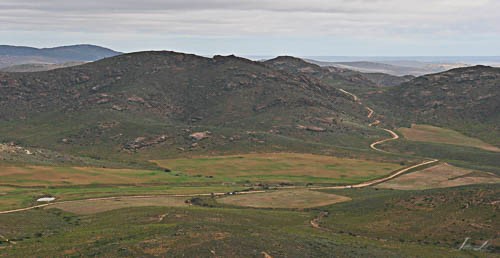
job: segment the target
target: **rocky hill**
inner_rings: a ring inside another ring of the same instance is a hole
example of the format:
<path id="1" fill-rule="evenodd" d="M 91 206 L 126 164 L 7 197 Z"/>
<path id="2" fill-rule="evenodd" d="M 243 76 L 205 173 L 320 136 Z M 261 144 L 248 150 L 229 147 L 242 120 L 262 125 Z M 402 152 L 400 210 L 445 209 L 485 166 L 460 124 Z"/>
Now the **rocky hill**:
<path id="1" fill-rule="evenodd" d="M 484 66 L 473 66 L 475 67 L 459 68 L 436 74 L 422 76 L 405 83 L 398 87 L 392 88 L 380 94 L 375 94 L 370 97 L 382 110 L 386 110 L 386 115 L 399 123 L 426 123 L 446 126 L 478 136 L 492 140 L 498 144 L 500 137 L 499 133 L 500 129 L 500 68 L 495 68 Z"/>
<path id="2" fill-rule="evenodd" d="M 376 135 L 381 133 L 366 126 L 366 110 L 336 88 L 313 77 L 291 73 L 273 68 L 268 65 L 233 56 L 217 56 L 210 58 L 172 52 L 143 52 L 122 55 L 83 65 L 43 72 L 27 73 L 0 73 L 0 119 L 2 140 L 16 142 L 64 151 L 97 155 L 121 152 L 155 149 L 164 153 L 181 152 L 189 150 L 216 151 L 227 149 L 234 151 L 246 151 L 269 147 L 291 151 L 317 144 L 365 148 L 370 139 L 364 139 L 368 135 Z"/>
<path id="3" fill-rule="evenodd" d="M 396 86 L 411 79 L 411 77 L 401 77 L 380 73 L 363 73 L 341 68 L 331 66 L 329 67 L 323 67 L 309 62 L 302 59 L 288 56 L 281 56 L 264 62 L 268 65 L 276 69 L 285 71 L 296 74 L 302 74 L 314 77 L 320 80 L 324 83 L 329 84 L 335 87 L 340 87 L 356 91 L 361 89 L 365 90 L 371 88 L 375 89 L 379 87 L 392 86 Z"/>

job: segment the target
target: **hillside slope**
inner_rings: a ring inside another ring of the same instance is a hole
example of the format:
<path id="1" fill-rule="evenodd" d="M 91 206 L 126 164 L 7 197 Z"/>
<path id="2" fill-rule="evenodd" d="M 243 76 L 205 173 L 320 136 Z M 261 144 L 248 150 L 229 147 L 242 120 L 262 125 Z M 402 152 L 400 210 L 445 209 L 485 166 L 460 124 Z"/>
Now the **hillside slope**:
<path id="1" fill-rule="evenodd" d="M 283 72 L 262 64 L 233 56 L 208 58 L 172 52 L 142 52 L 113 57 L 79 66 L 44 72 L 26 73 L 0 73 L 0 119 L 2 140 L 16 142 L 80 154 L 108 156 L 131 151 L 142 151 L 175 155 L 188 150 L 197 152 L 222 151 L 242 152 L 261 149 L 290 151 L 330 149 L 334 146 L 366 150 L 371 137 L 378 137 L 379 132 L 366 126 L 366 110 L 335 88 L 311 77 Z"/>
<path id="2" fill-rule="evenodd" d="M 381 87 L 392 86 L 396 86 L 411 79 L 411 77 L 401 77 L 380 73 L 363 73 L 347 69 L 332 67 L 322 67 L 318 65 L 299 58 L 287 56 L 282 56 L 265 61 L 265 64 L 276 69 L 285 71 L 294 74 L 301 74 L 319 79 L 324 83 L 336 87 L 340 87 L 346 89 L 350 89 L 356 92 L 361 90 L 374 89 Z"/>
<path id="3" fill-rule="evenodd" d="M 464 68 L 458 68 L 441 73 L 422 76 L 405 83 L 398 87 L 389 89 L 383 93 L 371 95 L 370 100 L 374 102 L 385 115 L 397 124 L 407 126 L 411 123 L 429 124 L 452 128 L 472 136 L 477 136 L 496 144 L 500 144 L 500 88 L 500 69 L 484 66 L 476 66 Z"/>

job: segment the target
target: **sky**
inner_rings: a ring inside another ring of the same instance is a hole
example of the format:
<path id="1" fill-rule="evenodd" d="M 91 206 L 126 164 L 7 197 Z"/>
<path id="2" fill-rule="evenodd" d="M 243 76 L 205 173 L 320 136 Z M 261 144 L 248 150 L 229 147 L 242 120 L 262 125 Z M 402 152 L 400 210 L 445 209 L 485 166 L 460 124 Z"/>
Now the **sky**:
<path id="1" fill-rule="evenodd" d="M 500 0 L 285 0 L 84 0 L 0 0 L 0 44 L 45 47 L 86 43 L 100 45 L 124 52 L 147 50 L 171 50 L 205 55 L 222 54 L 253 55 L 344 56 L 461 56 L 500 55 Z"/>

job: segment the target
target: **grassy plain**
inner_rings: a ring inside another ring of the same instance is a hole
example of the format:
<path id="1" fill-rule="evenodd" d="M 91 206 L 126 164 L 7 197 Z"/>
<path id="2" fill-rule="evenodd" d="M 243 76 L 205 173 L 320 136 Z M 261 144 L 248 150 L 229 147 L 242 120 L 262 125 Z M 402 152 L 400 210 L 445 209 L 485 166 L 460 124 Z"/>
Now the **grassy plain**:
<path id="1" fill-rule="evenodd" d="M 186 158 L 154 161 L 160 166 L 189 175 L 212 176 L 215 178 L 230 178 L 237 181 L 268 182 L 315 183 L 323 183 L 346 184 L 363 182 L 389 174 L 393 171 L 402 167 L 400 164 L 388 163 L 365 160 L 352 159 L 329 156 L 308 154 L 290 153 L 269 153 L 265 154 L 249 154 L 208 157 Z"/>
<path id="2" fill-rule="evenodd" d="M 157 162 L 172 171 L 139 169 L 120 169 L 93 167 L 36 166 L 22 166 L 6 165 L 0 166 L 0 210 L 15 209 L 34 205 L 37 198 L 44 196 L 55 196 L 58 201 L 75 200 L 90 198 L 127 195 L 162 194 L 203 194 L 215 192 L 226 192 L 242 190 L 261 183 L 272 184 L 292 183 L 301 185 L 312 184 L 347 184 L 361 182 L 386 175 L 402 166 L 399 164 L 307 154 L 281 153 L 253 154 L 166 160 Z"/>

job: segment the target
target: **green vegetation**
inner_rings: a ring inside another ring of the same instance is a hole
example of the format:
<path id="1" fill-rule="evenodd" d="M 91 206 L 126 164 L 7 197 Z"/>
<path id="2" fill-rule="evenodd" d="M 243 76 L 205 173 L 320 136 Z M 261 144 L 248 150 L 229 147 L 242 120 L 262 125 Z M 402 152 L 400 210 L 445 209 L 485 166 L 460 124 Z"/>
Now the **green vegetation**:
<path id="1" fill-rule="evenodd" d="M 432 245 L 412 243 L 402 243 L 398 241 L 381 241 L 374 238 L 361 238 L 344 234 L 337 234 L 312 228 L 308 223 L 313 214 L 308 212 L 272 211 L 247 209 L 215 208 L 201 208 L 195 207 L 185 208 L 141 207 L 123 209 L 90 215 L 78 216 L 52 209 L 32 211 L 20 214 L 1 215 L 0 229 L 7 237 L 18 244 L 1 243 L 0 253 L 12 257 L 24 257 L 33 255 L 33 250 L 37 250 L 37 255 L 44 257 L 56 254 L 71 256 L 101 256 L 112 257 L 163 256 L 173 257 L 182 256 L 213 256 L 213 253 L 225 257 L 262 257 L 263 251 L 274 257 L 319 257 L 332 256 L 353 257 L 366 256 L 389 257 L 414 256 L 415 255 L 449 257 L 467 257 L 473 254 Z M 17 225 L 22 225 L 22 231 Z"/>
<path id="2" fill-rule="evenodd" d="M 492 243 L 489 250 L 499 252 L 498 235 L 496 231 L 500 226 L 497 213 L 499 204 L 496 200 L 500 197 L 500 190 L 497 185 L 490 185 L 474 186 L 416 191 L 405 191 L 387 190 L 368 188 L 364 189 L 332 190 L 327 192 L 351 197 L 354 201 L 341 203 L 322 210 L 329 211 L 329 215 L 321 220 L 321 226 L 334 232 L 343 234 L 356 235 L 406 243 L 418 243 L 424 245 L 431 245 L 446 246 L 450 248 L 457 248 L 469 236 L 476 247 L 488 240 Z"/>

